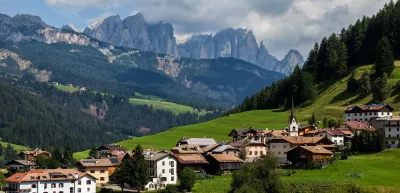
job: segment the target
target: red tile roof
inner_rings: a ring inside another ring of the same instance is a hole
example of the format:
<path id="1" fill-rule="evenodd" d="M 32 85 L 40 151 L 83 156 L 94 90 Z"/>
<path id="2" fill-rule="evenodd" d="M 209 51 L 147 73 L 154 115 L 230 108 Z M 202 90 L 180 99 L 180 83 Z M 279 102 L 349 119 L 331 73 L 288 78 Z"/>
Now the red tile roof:
<path id="1" fill-rule="evenodd" d="M 209 156 L 213 157 L 216 161 L 221 162 L 244 162 L 241 159 L 233 154 L 210 154 Z"/>
<path id="2" fill-rule="evenodd" d="M 198 154 L 173 154 L 173 156 L 180 162 L 178 163 L 185 164 L 208 164 L 208 163 L 204 157 L 202 155 Z"/>
<path id="3" fill-rule="evenodd" d="M 74 175 L 77 174 L 78 175 L 78 179 L 83 177 L 87 175 L 92 176 L 88 174 L 80 172 L 74 169 L 65 169 L 57 168 L 59 169 L 39 170 L 31 170 L 24 173 L 16 173 L 11 176 L 4 181 L 8 182 L 15 183 L 27 182 L 43 180 L 55 181 L 58 180 L 72 180 L 74 179 Z M 61 175 L 64 177 L 54 177 L 54 175 Z M 97 179 L 93 177 L 92 175 L 93 179 Z"/>
<path id="4" fill-rule="evenodd" d="M 353 110 L 355 108 L 359 108 L 364 111 L 378 111 L 385 107 L 390 108 L 388 109 L 395 110 L 392 107 L 386 104 L 373 104 L 369 105 L 363 105 L 357 106 L 359 105 L 354 106 L 350 106 L 345 109 L 345 113 L 346 112 Z"/>
<path id="5" fill-rule="evenodd" d="M 347 126 L 347 128 L 355 130 L 365 130 L 373 131 L 377 130 L 373 127 L 367 124 L 361 122 L 353 121 L 348 121 L 343 124 L 346 126 Z"/>

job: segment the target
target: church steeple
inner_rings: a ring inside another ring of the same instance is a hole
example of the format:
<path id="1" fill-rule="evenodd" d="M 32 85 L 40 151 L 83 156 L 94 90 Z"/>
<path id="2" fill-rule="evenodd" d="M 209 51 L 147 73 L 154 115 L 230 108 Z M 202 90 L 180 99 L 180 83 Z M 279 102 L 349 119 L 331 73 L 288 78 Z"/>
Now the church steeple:
<path id="1" fill-rule="evenodd" d="M 297 121 L 294 110 L 294 101 L 292 96 L 292 101 L 291 112 L 290 114 L 288 128 L 289 136 L 298 136 L 298 132 L 299 126 L 297 122 Z"/>
<path id="2" fill-rule="evenodd" d="M 291 113 L 289 119 L 289 124 L 290 124 L 294 121 L 296 121 L 297 122 L 294 110 L 294 101 L 292 96 Z"/>

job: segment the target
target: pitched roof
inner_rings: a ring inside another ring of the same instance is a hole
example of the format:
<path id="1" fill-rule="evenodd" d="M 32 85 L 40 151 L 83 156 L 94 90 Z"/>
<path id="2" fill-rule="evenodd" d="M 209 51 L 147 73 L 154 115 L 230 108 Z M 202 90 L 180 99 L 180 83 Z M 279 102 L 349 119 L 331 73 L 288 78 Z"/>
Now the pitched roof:
<path id="1" fill-rule="evenodd" d="M 203 153 L 203 152 L 202 148 L 199 145 L 195 144 L 183 144 L 172 148 L 171 151 L 175 152 L 176 153 Z"/>
<path id="2" fill-rule="evenodd" d="M 210 154 L 209 156 L 213 157 L 216 161 L 221 162 L 243 162 L 243 160 L 242 160 L 238 157 L 233 154 Z"/>
<path id="3" fill-rule="evenodd" d="M 164 151 L 160 152 L 150 153 L 150 154 L 145 156 L 145 159 L 149 161 L 156 161 L 171 155 L 171 153 L 169 152 L 162 152 Z"/>
<path id="4" fill-rule="evenodd" d="M 313 137 L 295 136 L 297 137 L 291 136 L 282 136 L 282 137 L 270 140 L 268 143 L 272 143 L 283 142 L 283 141 L 288 143 L 295 144 L 315 144 L 319 142 L 325 138 L 323 137 L 319 137 L 317 136 Z M 328 138 L 327 140 L 329 140 Z"/>
<path id="5" fill-rule="evenodd" d="M 212 150 L 212 152 L 217 152 L 215 153 L 224 152 L 226 150 L 237 150 L 239 149 L 230 145 L 222 145 Z"/>
<path id="6" fill-rule="evenodd" d="M 385 104 L 372 104 L 370 105 L 362 105 L 350 106 L 345 109 L 345 112 L 348 112 L 356 108 L 358 108 L 362 110 L 363 111 L 369 111 L 373 112 L 374 111 L 378 111 L 385 107 L 386 107 L 391 111 L 395 110 L 389 105 Z"/>
<path id="7" fill-rule="evenodd" d="M 208 164 L 208 162 L 202 155 L 198 154 L 173 154 L 173 156 L 177 159 L 179 163 L 184 164 Z"/>
<path id="8" fill-rule="evenodd" d="M 363 122 L 351 121 L 347 121 L 343 124 L 345 125 L 349 128 L 355 130 L 362 130 L 375 131 L 376 129 L 368 124 L 362 123 Z"/>
<path id="9" fill-rule="evenodd" d="M 5 165 L 9 165 L 18 164 L 26 166 L 36 166 L 37 164 L 31 161 L 25 160 L 11 160 L 11 161 L 5 164 Z"/>
<path id="10" fill-rule="evenodd" d="M 96 179 L 96 178 L 86 173 L 80 172 L 74 169 L 65 169 L 57 168 L 59 169 L 39 170 L 31 170 L 24 173 L 16 173 L 11 176 L 4 181 L 14 183 L 29 182 L 43 180 L 55 181 L 64 180 L 73 180 L 77 174 L 78 179 L 82 178 L 82 177 L 87 175 L 92 177 L 92 178 Z"/>
<path id="11" fill-rule="evenodd" d="M 103 149 L 107 149 L 111 151 L 125 151 L 127 150 L 120 145 L 114 144 L 105 144 L 97 148 L 98 150 Z"/>
<path id="12" fill-rule="evenodd" d="M 33 150 L 27 150 L 20 153 L 21 154 L 36 156 L 43 155 L 41 154 L 46 154 L 50 155 L 51 154 L 47 151 L 44 151 L 39 149 L 35 149 Z"/>
<path id="13" fill-rule="evenodd" d="M 339 130 L 335 129 L 322 129 L 320 132 L 320 133 L 325 132 L 331 134 L 329 135 L 338 136 L 344 136 L 345 134 Z"/>
<path id="14" fill-rule="evenodd" d="M 334 154 L 330 151 L 320 146 L 298 146 L 301 148 L 307 151 L 317 154 L 332 154 L 330 155 Z"/>
<path id="15" fill-rule="evenodd" d="M 218 147 L 222 145 L 220 144 L 212 144 L 214 145 L 210 145 L 202 148 L 203 153 L 204 152 L 207 152 L 213 150 Z"/>
<path id="16" fill-rule="evenodd" d="M 188 139 L 184 139 L 180 140 L 180 143 L 192 145 L 207 146 L 215 144 L 217 144 L 217 142 L 212 138 L 190 138 Z"/>
<path id="17" fill-rule="evenodd" d="M 110 167 L 115 165 L 110 161 L 110 159 L 108 158 L 102 158 L 100 159 L 81 159 L 78 163 L 84 167 Z"/>
<path id="18" fill-rule="evenodd" d="M 270 134 L 276 137 L 279 136 L 283 136 L 287 135 L 288 132 L 285 130 L 263 130 L 263 133 L 266 134 Z"/>

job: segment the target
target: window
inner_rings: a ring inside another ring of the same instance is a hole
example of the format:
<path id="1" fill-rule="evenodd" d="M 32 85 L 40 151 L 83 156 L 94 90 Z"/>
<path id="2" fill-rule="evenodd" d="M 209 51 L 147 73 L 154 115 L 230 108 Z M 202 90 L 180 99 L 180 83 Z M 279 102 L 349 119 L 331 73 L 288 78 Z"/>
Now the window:
<path id="1" fill-rule="evenodd" d="M 90 188 L 87 188 L 87 192 L 90 192 Z"/>
<path id="2" fill-rule="evenodd" d="M 104 177 L 100 177 L 100 181 L 104 181 Z"/>
<path id="3" fill-rule="evenodd" d="M 292 128 L 292 131 L 295 131 L 296 129 L 296 127 L 294 125 Z"/>
<path id="4" fill-rule="evenodd" d="M 283 148 L 286 148 L 286 145 L 284 145 Z"/>
<path id="5" fill-rule="evenodd" d="M 165 166 L 165 161 L 162 161 L 162 166 Z"/>
<path id="6" fill-rule="evenodd" d="M 362 116 L 362 113 L 359 113 L 359 116 Z"/>
<path id="7" fill-rule="evenodd" d="M 365 118 L 365 121 L 367 121 L 367 118 Z"/>
<path id="8" fill-rule="evenodd" d="M 92 184 L 91 183 L 91 180 L 87 180 L 86 183 L 88 185 Z"/>
<path id="9" fill-rule="evenodd" d="M 63 186 L 64 188 L 63 183 L 59 183 L 59 188 L 63 188 Z"/>
<path id="10" fill-rule="evenodd" d="M 389 112 L 387 112 L 387 115 L 389 115 Z"/>
<path id="11" fill-rule="evenodd" d="M 105 173 L 105 170 L 100 170 L 100 173 Z"/>
<path id="12" fill-rule="evenodd" d="M 397 131 L 399 131 L 399 128 L 397 128 Z"/>
<path id="13" fill-rule="evenodd" d="M 169 170 L 171 175 L 174 175 L 174 170 L 175 172 L 174 168 L 173 168 Z"/>
<path id="14" fill-rule="evenodd" d="M 342 139 L 341 141 L 340 139 L 340 143 L 343 143 Z"/>
<path id="15" fill-rule="evenodd" d="M 374 111 L 374 115 L 377 115 L 376 111 L 375 113 Z"/>
<path id="16" fill-rule="evenodd" d="M 397 134 L 397 138 L 400 138 L 399 134 Z"/>
<path id="17" fill-rule="evenodd" d="M 351 121 L 349 118 L 348 121 Z"/>
<path id="18" fill-rule="evenodd" d="M 81 188 L 78 188 L 78 193 L 81 193 L 82 192 Z"/>
<path id="19" fill-rule="evenodd" d="M 90 173 L 94 174 L 95 172 L 95 170 L 90 170 Z"/>
<path id="20" fill-rule="evenodd" d="M 36 184 L 32 184 L 31 186 L 32 188 L 36 188 Z"/>
<path id="21" fill-rule="evenodd" d="M 277 152 L 279 156 L 280 154 L 281 156 L 281 152 Z"/>
<path id="22" fill-rule="evenodd" d="M 174 161 L 170 161 L 170 166 L 173 167 L 174 167 L 175 163 L 174 165 Z"/>
<path id="23" fill-rule="evenodd" d="M 390 142 L 393 144 L 395 144 L 395 141 Z"/>
<path id="24" fill-rule="evenodd" d="M 389 128 L 388 130 L 390 133 L 391 129 L 391 128 Z"/>
<path id="25" fill-rule="evenodd" d="M 45 189 L 47 189 L 47 183 L 45 183 L 44 186 Z"/>
<path id="26" fill-rule="evenodd" d="M 54 183 L 52 183 L 51 186 L 51 188 L 56 188 L 56 184 Z"/>
<path id="27" fill-rule="evenodd" d="M 389 134 L 388 138 L 391 138 L 391 134 Z"/>
<path id="28" fill-rule="evenodd" d="M 171 181 L 174 181 L 174 177 L 171 177 Z"/>
<path id="29" fill-rule="evenodd" d="M 165 169 L 162 169 L 162 173 L 164 174 L 165 173 Z"/>
<path id="30" fill-rule="evenodd" d="M 65 193 L 63 191 L 59 191 L 59 193 Z"/>
<path id="31" fill-rule="evenodd" d="M 256 151 L 255 150 L 254 155 L 258 155 L 258 152 Z"/>
<path id="32" fill-rule="evenodd" d="M 249 151 L 249 155 L 251 156 L 252 155 L 252 151 Z"/>
<path id="33" fill-rule="evenodd" d="M 78 183 L 78 185 L 81 185 L 81 180 L 79 180 Z"/>
<path id="34" fill-rule="evenodd" d="M 74 193 L 73 187 L 70 187 L 70 193 Z"/>

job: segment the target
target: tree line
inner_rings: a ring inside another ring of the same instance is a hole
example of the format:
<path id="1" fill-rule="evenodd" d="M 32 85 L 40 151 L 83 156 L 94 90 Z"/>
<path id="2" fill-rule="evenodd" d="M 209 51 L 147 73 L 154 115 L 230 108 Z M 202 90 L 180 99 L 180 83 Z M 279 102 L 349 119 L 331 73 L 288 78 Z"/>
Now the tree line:
<path id="1" fill-rule="evenodd" d="M 125 139 L 129 136 L 140 136 L 158 133 L 173 127 L 178 126 L 192 124 L 213 119 L 220 115 L 217 113 L 211 113 L 204 116 L 200 116 L 194 113 L 189 113 L 175 114 L 169 111 L 157 110 L 147 106 L 138 106 L 129 104 L 129 99 L 119 95 L 110 95 L 91 92 L 92 91 L 70 93 L 61 91 L 54 87 L 45 83 L 41 83 L 34 81 L 25 81 L 15 80 L 14 77 L 4 78 L 3 76 L 0 81 L 0 104 L 0 136 L 5 141 L 26 146 L 46 149 L 63 146 L 66 146 L 69 142 L 74 141 L 72 148 L 73 151 L 78 151 L 102 144 L 114 142 Z M 89 114 L 99 115 L 101 110 L 104 114 L 103 119 Z M 90 105 L 97 107 L 90 112 Z"/>
<path id="2" fill-rule="evenodd" d="M 295 98 L 294 103 L 298 105 L 308 101 L 313 101 L 318 95 L 318 84 L 322 88 L 348 75 L 359 65 L 374 64 L 373 70 L 364 74 L 361 79 L 357 80 L 352 75 L 349 81 L 348 92 L 358 93 L 361 92 L 361 96 L 365 96 L 372 93 L 374 102 L 383 102 L 390 94 L 391 88 L 387 81 L 394 69 L 394 59 L 400 59 L 400 1 L 395 2 L 391 1 L 375 15 L 357 20 L 355 24 L 351 25 L 346 29 L 342 29 L 340 33 L 333 33 L 328 37 L 324 37 L 320 43 L 316 43 L 310 52 L 306 61 L 302 69 L 296 67 L 291 75 L 277 82 L 255 94 L 245 99 L 242 104 L 231 110 L 232 113 L 258 109 L 269 109 L 274 108 L 289 107 L 292 95 Z"/>

